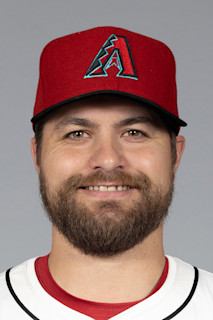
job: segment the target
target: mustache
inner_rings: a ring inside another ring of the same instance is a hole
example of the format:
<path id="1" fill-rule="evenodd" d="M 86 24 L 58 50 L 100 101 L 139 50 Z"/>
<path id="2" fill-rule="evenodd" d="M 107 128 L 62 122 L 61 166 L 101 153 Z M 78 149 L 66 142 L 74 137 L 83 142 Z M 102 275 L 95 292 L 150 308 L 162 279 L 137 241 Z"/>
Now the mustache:
<path id="1" fill-rule="evenodd" d="M 123 185 L 123 186 L 127 186 L 131 188 L 136 188 L 141 190 L 144 191 L 150 190 L 151 186 L 151 182 L 149 178 L 144 174 L 143 173 L 137 174 L 130 174 L 119 171 L 110 172 L 110 173 L 99 171 L 95 172 L 95 173 L 85 176 L 81 174 L 73 175 L 72 177 L 68 178 L 64 185 L 66 191 L 73 191 L 79 188 L 86 187 L 93 185 L 96 185 L 102 183 L 112 183 L 118 186 Z"/>

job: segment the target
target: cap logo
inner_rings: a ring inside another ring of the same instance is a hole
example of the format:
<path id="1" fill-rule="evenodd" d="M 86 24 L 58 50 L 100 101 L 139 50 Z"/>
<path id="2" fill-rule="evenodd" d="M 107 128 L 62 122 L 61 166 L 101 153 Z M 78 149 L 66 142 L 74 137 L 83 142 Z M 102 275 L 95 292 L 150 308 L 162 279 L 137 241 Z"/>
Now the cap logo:
<path id="1" fill-rule="evenodd" d="M 112 34 L 107 40 L 102 47 L 95 58 L 85 75 L 84 78 L 103 77 L 107 77 L 108 75 L 107 71 L 113 66 L 117 67 L 118 70 L 117 77 L 129 78 L 131 79 L 138 80 L 133 60 L 127 38 L 122 36 L 117 36 Z"/>

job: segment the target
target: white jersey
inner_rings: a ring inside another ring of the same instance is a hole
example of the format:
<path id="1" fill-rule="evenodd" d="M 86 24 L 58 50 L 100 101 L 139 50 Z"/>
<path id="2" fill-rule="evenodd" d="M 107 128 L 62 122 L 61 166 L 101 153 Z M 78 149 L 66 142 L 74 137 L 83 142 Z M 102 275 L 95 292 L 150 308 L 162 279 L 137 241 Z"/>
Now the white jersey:
<path id="1" fill-rule="evenodd" d="M 171 319 L 178 320 L 213 320 L 213 275 L 203 270 L 199 270 L 188 264 L 176 258 L 168 257 L 169 263 L 169 269 L 167 279 L 161 288 L 155 293 L 145 300 L 109 319 L 112 320 L 167 320 Z M 69 308 L 49 295 L 40 284 L 37 278 L 34 265 L 35 259 L 31 259 L 7 272 L 0 275 L 0 320 L 28 320 L 32 319 L 37 320 L 91 320 L 92 318 Z"/>

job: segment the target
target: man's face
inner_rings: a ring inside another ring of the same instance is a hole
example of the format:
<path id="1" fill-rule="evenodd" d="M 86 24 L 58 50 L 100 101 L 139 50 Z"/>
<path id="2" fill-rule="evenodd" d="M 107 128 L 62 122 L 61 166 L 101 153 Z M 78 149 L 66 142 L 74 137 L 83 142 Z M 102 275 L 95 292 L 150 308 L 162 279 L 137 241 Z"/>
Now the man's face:
<path id="1" fill-rule="evenodd" d="M 114 97 L 109 98 L 99 97 L 78 101 L 60 109 L 53 116 L 44 126 L 39 172 L 41 193 L 44 205 L 51 220 L 55 226 L 71 244 L 87 254 L 104 256 L 117 254 L 129 249 L 141 242 L 151 233 L 158 228 L 163 219 L 166 215 L 172 198 L 173 184 L 173 179 L 176 168 L 172 162 L 170 136 L 159 119 L 150 113 L 137 102 L 122 98 Z"/>

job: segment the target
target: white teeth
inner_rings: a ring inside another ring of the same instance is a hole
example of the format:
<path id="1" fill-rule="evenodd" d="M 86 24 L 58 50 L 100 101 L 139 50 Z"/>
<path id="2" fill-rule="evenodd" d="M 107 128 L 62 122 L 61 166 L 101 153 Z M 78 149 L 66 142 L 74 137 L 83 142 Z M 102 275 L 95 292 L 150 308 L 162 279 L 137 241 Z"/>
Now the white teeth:
<path id="1" fill-rule="evenodd" d="M 107 188 L 107 191 L 117 191 L 117 188 L 115 186 L 111 186 Z"/>
<path id="2" fill-rule="evenodd" d="M 100 186 L 99 189 L 99 191 L 108 191 L 108 188 L 105 186 Z"/>
<path id="3" fill-rule="evenodd" d="M 108 191 L 125 191 L 130 189 L 130 187 L 126 186 L 108 186 L 110 187 L 104 186 L 90 186 L 86 187 L 86 190 L 95 191 L 102 191 L 100 192 L 105 191 L 105 192 Z"/>

